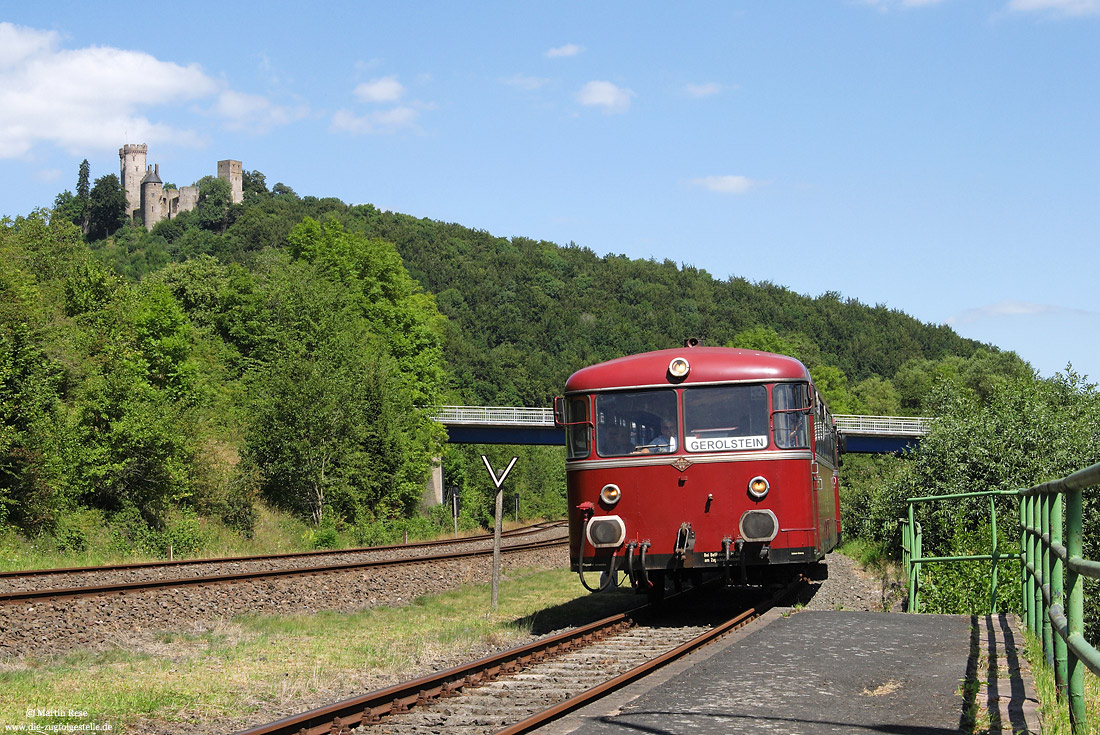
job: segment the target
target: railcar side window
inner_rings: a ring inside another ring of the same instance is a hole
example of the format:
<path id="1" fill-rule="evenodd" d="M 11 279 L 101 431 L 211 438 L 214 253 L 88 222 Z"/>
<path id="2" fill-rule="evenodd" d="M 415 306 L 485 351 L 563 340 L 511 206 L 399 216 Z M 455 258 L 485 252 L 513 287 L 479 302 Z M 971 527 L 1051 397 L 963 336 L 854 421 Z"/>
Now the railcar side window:
<path id="1" fill-rule="evenodd" d="M 732 385 L 689 388 L 683 391 L 685 438 L 685 447 L 688 452 L 704 452 L 764 449 L 768 447 L 768 409 L 767 390 L 764 385 Z"/>
<path id="2" fill-rule="evenodd" d="M 591 429 L 588 418 L 588 398 L 571 398 L 566 403 L 567 458 L 571 459 L 587 457 L 590 452 L 590 437 Z"/>
<path id="3" fill-rule="evenodd" d="M 795 448 L 808 448 L 809 444 L 808 434 L 809 412 L 810 406 L 807 383 L 779 383 L 773 387 L 773 428 L 776 444 L 780 448 L 788 449 Z"/>
<path id="4" fill-rule="evenodd" d="M 677 404 L 675 391 L 670 390 L 653 390 L 607 393 L 596 397 L 596 437 L 597 453 L 603 457 L 625 456 L 635 454 L 670 453 L 679 449 L 679 423 L 677 419 Z"/>

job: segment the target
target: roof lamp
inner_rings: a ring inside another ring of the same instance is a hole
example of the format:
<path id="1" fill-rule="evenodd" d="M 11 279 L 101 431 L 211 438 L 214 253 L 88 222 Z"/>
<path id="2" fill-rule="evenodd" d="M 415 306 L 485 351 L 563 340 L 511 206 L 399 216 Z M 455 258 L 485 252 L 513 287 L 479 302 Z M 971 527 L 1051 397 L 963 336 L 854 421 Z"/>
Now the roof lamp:
<path id="1" fill-rule="evenodd" d="M 690 367 L 688 362 L 685 358 L 677 357 L 670 362 L 668 369 L 671 376 L 675 378 L 683 378 L 688 374 Z"/>

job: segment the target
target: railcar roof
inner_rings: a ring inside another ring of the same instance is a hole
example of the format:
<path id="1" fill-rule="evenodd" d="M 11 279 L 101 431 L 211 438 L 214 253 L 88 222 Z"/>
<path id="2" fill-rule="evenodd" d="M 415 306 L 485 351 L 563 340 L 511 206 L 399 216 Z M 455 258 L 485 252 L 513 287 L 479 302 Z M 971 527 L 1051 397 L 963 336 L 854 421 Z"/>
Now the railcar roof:
<path id="1" fill-rule="evenodd" d="M 574 373 L 566 382 L 566 393 L 635 386 L 678 385 L 732 381 L 761 381 L 799 379 L 809 380 L 809 373 L 803 364 L 794 358 L 761 351 L 715 347 L 686 347 L 649 352 L 627 356 L 584 368 Z M 690 363 L 690 371 L 684 380 L 671 379 L 668 372 L 669 363 L 676 357 L 683 357 Z"/>

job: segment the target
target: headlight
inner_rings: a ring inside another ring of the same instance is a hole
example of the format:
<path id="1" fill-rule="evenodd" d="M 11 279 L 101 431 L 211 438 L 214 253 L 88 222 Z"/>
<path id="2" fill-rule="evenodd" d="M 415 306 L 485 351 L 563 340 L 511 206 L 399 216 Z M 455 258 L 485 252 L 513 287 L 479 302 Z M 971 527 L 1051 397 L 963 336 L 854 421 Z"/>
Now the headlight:
<path id="1" fill-rule="evenodd" d="M 675 378 L 683 378 L 688 374 L 690 367 L 688 361 L 681 357 L 676 357 L 670 363 L 668 369 L 670 375 Z"/>
<path id="2" fill-rule="evenodd" d="M 613 506 L 621 499 L 621 490 L 616 484 L 607 484 L 600 490 L 600 498 L 603 503 L 609 506 Z"/>
<path id="3" fill-rule="evenodd" d="M 767 479 L 762 476 L 757 476 L 750 480 L 748 487 L 748 491 L 751 496 L 756 499 L 763 499 L 769 491 L 770 485 Z"/>
<path id="4" fill-rule="evenodd" d="M 620 546 L 625 541 L 625 524 L 619 516 L 612 515 L 593 518 L 586 524 L 586 531 L 587 539 L 594 548 L 614 548 Z"/>

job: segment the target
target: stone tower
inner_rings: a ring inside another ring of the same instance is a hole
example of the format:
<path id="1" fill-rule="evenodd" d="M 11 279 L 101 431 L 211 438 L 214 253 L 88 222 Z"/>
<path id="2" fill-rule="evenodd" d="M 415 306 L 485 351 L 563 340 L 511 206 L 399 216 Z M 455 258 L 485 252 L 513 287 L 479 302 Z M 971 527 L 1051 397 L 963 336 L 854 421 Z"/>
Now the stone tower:
<path id="1" fill-rule="evenodd" d="M 133 218 L 136 213 L 141 213 L 141 182 L 147 171 L 146 166 L 147 144 L 126 144 L 119 150 L 120 162 L 120 182 L 126 194 L 127 200 L 127 216 Z"/>
<path id="2" fill-rule="evenodd" d="M 151 230 L 155 224 L 164 218 L 162 199 L 163 195 L 163 183 L 159 176 L 159 164 L 155 167 L 147 167 L 147 171 L 141 182 L 140 189 L 141 211 L 144 224 L 147 231 Z"/>
<path id="3" fill-rule="evenodd" d="M 239 204 L 243 202 L 243 170 L 241 161 L 229 160 L 217 161 L 217 176 L 230 184 L 231 190 L 231 201 L 235 204 Z"/>

